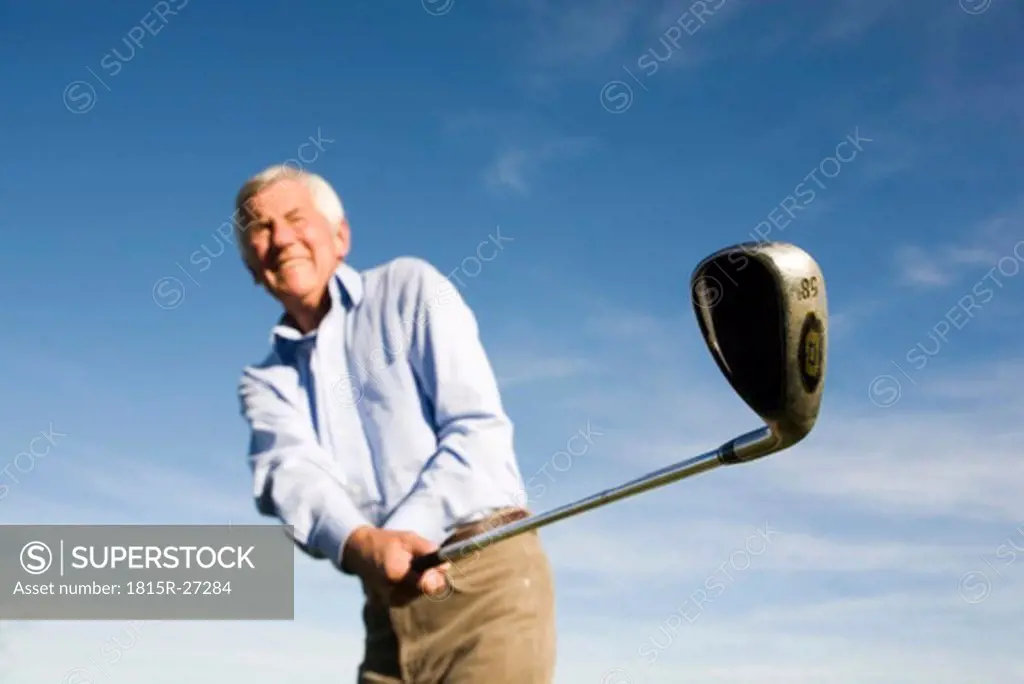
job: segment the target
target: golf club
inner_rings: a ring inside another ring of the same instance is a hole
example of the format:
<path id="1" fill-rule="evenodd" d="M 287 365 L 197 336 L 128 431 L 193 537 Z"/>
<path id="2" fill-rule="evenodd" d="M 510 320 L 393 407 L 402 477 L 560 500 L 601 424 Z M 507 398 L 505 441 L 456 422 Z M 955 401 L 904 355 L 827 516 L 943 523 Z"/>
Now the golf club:
<path id="1" fill-rule="evenodd" d="M 413 562 L 413 569 L 420 572 L 446 562 L 457 560 L 485 547 L 578 514 L 721 466 L 750 462 L 797 444 L 814 428 L 820 407 L 826 366 L 826 334 L 828 319 L 824 277 L 816 261 L 805 251 L 791 244 L 750 242 L 719 250 L 699 263 L 691 276 L 690 295 L 702 336 L 718 366 L 736 392 L 766 425 L 731 439 L 715 449 L 648 474 L 630 482 L 540 514 L 534 515 L 446 546 Z"/>

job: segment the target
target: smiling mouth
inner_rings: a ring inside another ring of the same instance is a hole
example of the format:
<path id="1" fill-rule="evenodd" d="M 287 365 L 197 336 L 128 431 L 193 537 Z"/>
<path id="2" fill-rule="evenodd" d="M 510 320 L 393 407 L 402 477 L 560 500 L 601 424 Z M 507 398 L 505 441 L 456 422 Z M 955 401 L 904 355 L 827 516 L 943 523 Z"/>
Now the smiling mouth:
<path id="1" fill-rule="evenodd" d="M 281 271 L 296 267 L 306 262 L 310 261 L 304 257 L 293 257 L 281 260 L 276 265 L 276 270 Z"/>

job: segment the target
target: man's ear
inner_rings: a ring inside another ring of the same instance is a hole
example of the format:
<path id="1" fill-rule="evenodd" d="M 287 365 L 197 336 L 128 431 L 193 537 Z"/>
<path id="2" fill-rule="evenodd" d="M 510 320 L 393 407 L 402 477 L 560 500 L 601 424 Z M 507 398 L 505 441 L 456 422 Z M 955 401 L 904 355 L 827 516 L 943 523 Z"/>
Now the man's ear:
<path id="1" fill-rule="evenodd" d="M 351 247 L 351 233 L 349 224 L 346 218 L 342 218 L 334 235 L 334 241 L 336 249 L 341 259 L 345 259 L 349 254 Z"/>

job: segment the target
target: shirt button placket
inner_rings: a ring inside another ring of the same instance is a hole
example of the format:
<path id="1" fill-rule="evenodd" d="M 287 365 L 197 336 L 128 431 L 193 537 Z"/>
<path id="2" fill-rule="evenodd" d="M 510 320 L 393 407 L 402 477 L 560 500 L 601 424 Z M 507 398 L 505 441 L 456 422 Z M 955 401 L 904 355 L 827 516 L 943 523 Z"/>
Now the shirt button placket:
<path id="1" fill-rule="evenodd" d="M 353 434 L 358 434 L 362 439 L 354 443 L 362 445 L 362 453 L 358 453 L 358 470 L 365 503 L 365 512 L 373 518 L 380 513 L 382 494 L 378 483 L 371 443 L 366 432 L 366 425 L 373 423 L 364 419 L 364 413 L 367 409 L 366 400 L 366 387 L 364 383 L 372 382 L 373 377 L 363 378 L 370 374 L 357 363 L 352 363 L 352 352 L 348 341 L 353 339 L 353 320 L 350 315 L 346 321 L 340 342 L 342 357 L 342 365 L 353 388 L 353 400 L 346 410 L 346 419 L 352 423 Z"/>
<path id="2" fill-rule="evenodd" d="M 319 390 L 313 373 L 312 362 L 312 340 L 302 340 L 297 343 L 296 358 L 301 381 L 306 390 L 308 398 L 308 407 L 315 434 L 322 445 L 322 440 L 320 432 L 320 422 L 319 409 L 320 403 Z"/>
<path id="3" fill-rule="evenodd" d="M 346 378 L 333 378 L 333 369 L 328 364 L 326 370 L 319 356 L 311 354 L 310 361 L 311 373 L 315 367 L 316 374 L 320 381 L 317 385 L 316 397 L 318 405 L 322 408 L 321 412 L 324 430 L 321 439 L 321 443 L 335 459 L 345 475 L 344 488 L 357 506 L 362 499 L 362 489 L 359 484 L 358 473 L 354 473 L 351 465 L 345 458 L 340 458 L 336 450 L 335 427 L 338 421 L 339 411 L 343 414 L 345 410 L 343 398 L 336 393 L 336 385 Z"/>

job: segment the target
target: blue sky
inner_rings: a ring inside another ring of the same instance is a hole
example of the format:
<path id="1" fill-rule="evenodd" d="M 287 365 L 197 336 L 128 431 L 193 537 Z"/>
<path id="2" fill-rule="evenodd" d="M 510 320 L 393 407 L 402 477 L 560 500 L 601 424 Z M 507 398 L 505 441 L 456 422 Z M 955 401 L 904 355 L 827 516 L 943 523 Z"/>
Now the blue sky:
<path id="1" fill-rule="evenodd" d="M 475 311 L 514 420 L 522 471 L 546 487 L 531 505 L 544 510 L 715 446 L 758 422 L 719 376 L 699 337 L 686 290 L 692 267 L 710 251 L 763 234 L 796 243 L 816 256 L 826 276 L 832 319 L 827 391 L 819 426 L 803 444 L 769 460 L 705 476 L 556 525 L 543 535 L 557 572 L 561 684 L 675 682 L 907 682 L 1024 681 L 1016 643 L 1022 622 L 1024 529 L 1020 336 L 1024 293 L 1023 91 L 1018 29 L 1024 9 L 1006 0 L 779 2 L 634 0 L 361 3 L 363 8 L 294 3 L 169 0 L 164 3 L 0 3 L 0 73 L 5 84 L 0 199 L 6 229 L 0 369 L 8 395 L 0 420 L 1 520 L 14 523 L 256 523 L 235 389 L 240 368 L 263 354 L 275 310 L 218 234 L 239 183 L 268 164 L 297 158 L 337 186 L 352 222 L 356 268 L 415 254 L 449 273 Z M 347 678 L 361 657 L 358 587 L 316 562 L 298 557 L 295 623 L 2 623 L 5 683 L 278 682 L 288 677 Z M 47 456 L 15 466 L 15 456 L 48 429 L 60 434 Z M 582 429 L 593 441 L 570 465 L 556 455 Z M 500 235 L 503 248 L 487 263 L 474 261 L 479 245 Z M 115 665 L 101 659 L 111 640 L 132 644 Z"/>

